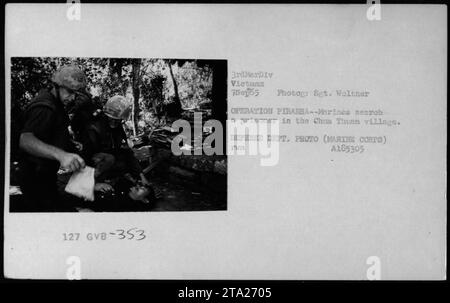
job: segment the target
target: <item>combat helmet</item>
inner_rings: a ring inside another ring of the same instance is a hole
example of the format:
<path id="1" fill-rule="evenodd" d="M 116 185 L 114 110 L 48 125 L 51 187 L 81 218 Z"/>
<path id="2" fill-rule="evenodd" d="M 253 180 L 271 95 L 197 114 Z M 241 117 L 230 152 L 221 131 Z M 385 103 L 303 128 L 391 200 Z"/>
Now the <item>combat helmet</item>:
<path id="1" fill-rule="evenodd" d="M 85 75 L 81 69 L 74 65 L 66 65 L 57 70 L 53 75 L 51 79 L 52 82 L 60 87 L 61 87 L 77 92 L 85 92 L 87 83 L 87 80 Z"/>
<path id="2" fill-rule="evenodd" d="M 127 120 L 131 112 L 131 103 L 127 101 L 125 97 L 118 95 L 112 97 L 108 100 L 104 106 L 103 111 L 105 115 L 113 119 Z"/>

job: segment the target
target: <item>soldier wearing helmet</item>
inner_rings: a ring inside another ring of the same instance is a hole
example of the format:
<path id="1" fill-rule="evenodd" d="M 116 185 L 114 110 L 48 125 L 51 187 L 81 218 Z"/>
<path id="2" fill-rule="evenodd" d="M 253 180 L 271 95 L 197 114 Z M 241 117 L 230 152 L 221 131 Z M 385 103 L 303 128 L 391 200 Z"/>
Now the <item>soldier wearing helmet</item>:
<path id="1" fill-rule="evenodd" d="M 57 186 L 57 172 L 59 168 L 72 172 L 85 167 L 85 161 L 76 153 L 68 132 L 68 119 L 67 110 L 75 99 L 76 94 L 86 91 L 86 78 L 83 72 L 76 66 L 70 65 L 63 67 L 56 71 L 51 79 L 51 86 L 41 90 L 25 110 L 24 117 L 24 123 L 21 133 L 19 143 L 21 151 L 21 186 L 27 207 L 31 211 L 54 211 L 61 210 L 61 201 L 58 201 Z"/>
<path id="2" fill-rule="evenodd" d="M 131 104 L 127 101 L 125 97 L 117 95 L 110 98 L 107 102 L 104 107 L 104 113 L 109 119 L 111 127 L 116 127 L 120 122 L 128 119 L 131 113 Z"/>
<path id="3" fill-rule="evenodd" d="M 85 130 L 81 137 L 81 142 L 83 146 L 83 153 L 84 157 L 88 163 L 96 168 L 96 181 L 101 182 L 105 179 L 110 179 L 128 174 L 133 178 L 139 179 L 145 184 L 149 183 L 143 174 L 139 163 L 130 147 L 129 147 L 126 135 L 122 125 L 123 121 L 129 118 L 131 111 L 131 103 L 122 96 L 117 95 L 110 98 L 103 107 L 103 111 L 95 111 L 93 115 L 96 117 L 85 127 Z"/>

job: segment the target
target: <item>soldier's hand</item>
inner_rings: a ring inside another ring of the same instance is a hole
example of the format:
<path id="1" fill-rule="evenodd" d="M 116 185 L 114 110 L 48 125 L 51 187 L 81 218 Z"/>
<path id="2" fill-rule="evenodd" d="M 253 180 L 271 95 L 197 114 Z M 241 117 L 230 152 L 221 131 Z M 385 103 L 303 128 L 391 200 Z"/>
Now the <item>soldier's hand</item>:
<path id="1" fill-rule="evenodd" d="M 141 172 L 140 177 L 142 184 L 147 186 L 151 184 L 150 183 L 147 179 L 143 173 L 142 174 Z"/>
<path id="2" fill-rule="evenodd" d="M 107 192 L 114 191 L 113 187 L 110 185 L 106 183 L 96 183 L 94 187 L 94 191 L 99 191 L 104 193 Z"/>
<path id="3" fill-rule="evenodd" d="M 60 161 L 61 168 L 68 171 L 73 172 L 77 171 L 85 167 L 85 163 L 84 161 L 79 155 L 71 153 L 64 153 Z"/>
<path id="4" fill-rule="evenodd" d="M 83 144 L 77 141 L 72 141 L 77 151 L 82 151 L 83 149 Z"/>

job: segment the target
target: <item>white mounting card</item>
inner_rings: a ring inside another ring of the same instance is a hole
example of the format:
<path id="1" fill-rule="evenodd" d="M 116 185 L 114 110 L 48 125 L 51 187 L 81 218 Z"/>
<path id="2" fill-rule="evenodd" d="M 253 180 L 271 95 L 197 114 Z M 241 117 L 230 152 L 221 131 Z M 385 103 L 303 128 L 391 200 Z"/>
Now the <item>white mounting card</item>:
<path id="1" fill-rule="evenodd" d="M 226 115 L 228 122 L 246 123 L 253 121 L 257 133 L 247 137 L 234 134 L 234 128 L 227 128 L 227 165 L 226 209 L 213 211 L 81 212 L 12 212 L 9 205 L 18 188 L 10 188 L 10 152 L 5 153 L 4 274 L 8 278 L 53 279 L 150 279 L 374 280 L 441 280 L 446 278 L 446 257 L 447 27 L 447 8 L 442 5 L 370 5 L 230 4 L 111 4 L 82 4 L 78 7 L 68 4 L 7 4 L 5 25 L 6 151 L 10 149 L 12 61 L 18 57 L 116 58 L 226 60 Z M 240 145 L 241 139 L 254 147 L 253 154 Z M 190 87 L 180 75 L 180 92 Z M 273 126 L 271 141 L 265 140 L 269 125 Z M 185 144 L 182 149 L 188 153 L 194 144 Z M 180 169 L 170 169 L 170 173 L 179 173 Z M 190 97 L 181 95 L 183 103 Z"/>

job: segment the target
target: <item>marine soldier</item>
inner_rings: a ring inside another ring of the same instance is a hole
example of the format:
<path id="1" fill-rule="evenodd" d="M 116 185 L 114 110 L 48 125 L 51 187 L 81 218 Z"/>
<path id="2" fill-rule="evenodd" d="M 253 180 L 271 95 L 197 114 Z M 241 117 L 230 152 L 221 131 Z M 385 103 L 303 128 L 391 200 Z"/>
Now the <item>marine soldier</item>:
<path id="1" fill-rule="evenodd" d="M 77 66 L 69 65 L 61 68 L 55 72 L 51 79 L 51 84 L 48 88 L 42 89 L 25 110 L 24 117 L 24 124 L 20 134 L 19 145 L 21 154 L 20 167 L 21 175 L 20 184 L 28 210 L 32 211 L 43 212 L 63 210 L 62 203 L 58 201 L 57 184 L 57 172 L 59 168 L 71 172 L 84 168 L 85 164 L 83 158 L 78 155 L 71 141 L 68 129 L 69 121 L 67 110 L 73 103 L 77 94 L 86 90 L 86 76 Z"/>

